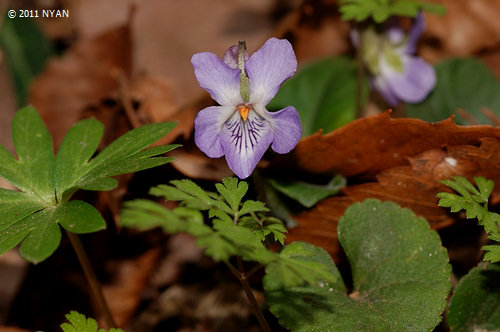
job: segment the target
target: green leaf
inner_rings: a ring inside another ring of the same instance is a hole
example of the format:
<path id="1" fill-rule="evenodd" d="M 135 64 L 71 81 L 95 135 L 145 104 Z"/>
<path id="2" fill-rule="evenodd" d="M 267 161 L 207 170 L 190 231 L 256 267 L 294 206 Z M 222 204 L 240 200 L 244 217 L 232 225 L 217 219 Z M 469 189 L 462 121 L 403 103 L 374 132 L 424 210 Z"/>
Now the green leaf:
<path id="1" fill-rule="evenodd" d="M 61 239 L 61 232 L 57 222 L 57 207 L 45 209 L 26 218 L 26 224 L 31 225 L 31 230 L 22 243 L 20 247 L 20 255 L 26 260 L 36 264 L 48 258 L 57 248 Z"/>
<path id="2" fill-rule="evenodd" d="M 20 253 L 26 260 L 37 263 L 49 257 L 58 247 L 61 236 L 59 223 L 67 230 L 76 233 L 87 233 L 102 230 L 106 225 L 104 220 L 96 209 L 83 201 L 68 201 L 73 193 L 78 189 L 108 190 L 114 187 L 117 182 L 109 176 L 135 171 L 163 164 L 172 158 L 154 157 L 174 149 L 177 145 L 161 146 L 143 150 L 149 145 L 168 132 L 175 124 L 171 123 L 158 123 L 134 130 L 120 137 L 95 158 L 89 161 L 97 148 L 103 132 L 103 126 L 97 120 L 89 119 L 75 124 L 63 141 L 57 160 L 54 156 L 52 140 L 42 119 L 33 107 L 28 106 L 16 112 L 11 130 L 18 157 L 17 161 L 5 148 L 0 146 L 0 175 L 18 187 L 22 192 L 0 189 L 0 254 L 9 250 L 21 242 Z"/>
<path id="3" fill-rule="evenodd" d="M 52 139 L 43 121 L 35 109 L 30 105 L 19 110 L 15 115 L 12 126 L 12 138 L 18 157 L 18 174 L 22 174 L 24 181 L 23 185 L 20 189 L 31 194 L 35 195 L 42 201 L 50 205 L 55 203 L 55 196 L 54 194 L 55 182 L 54 174 L 55 162 Z"/>
<path id="4" fill-rule="evenodd" d="M 92 318 L 87 318 L 82 314 L 75 311 L 71 311 L 70 313 L 65 315 L 65 316 L 69 323 L 65 323 L 61 324 L 61 329 L 62 327 L 63 332 L 106 332 L 106 330 L 102 328 L 98 330 L 98 326 L 96 321 Z M 111 328 L 108 332 L 124 332 L 124 330 L 117 328 Z"/>
<path id="5" fill-rule="evenodd" d="M 331 264 L 331 258 L 324 250 L 307 243 L 301 242 L 294 242 L 283 249 L 279 256 L 280 259 L 273 262 L 266 267 L 266 275 L 264 279 L 264 286 L 266 290 L 266 298 L 274 298 L 275 294 L 272 290 L 280 289 L 281 287 L 288 288 L 299 286 L 304 284 L 325 286 L 329 288 L 331 282 L 333 287 L 342 287 L 340 283 L 333 284 L 335 281 L 341 278 L 339 273 L 335 266 Z M 339 291 L 346 291 L 343 288 Z"/>
<path id="6" fill-rule="evenodd" d="M 0 188 L 0 231 L 20 220 L 46 207 L 28 194 Z"/>
<path id="7" fill-rule="evenodd" d="M 490 110 L 499 117 L 500 115 L 500 83 L 486 65 L 476 59 L 470 58 L 453 58 L 443 61 L 435 66 L 437 77 L 437 83 L 435 89 L 424 102 L 417 104 L 407 104 L 406 109 L 408 116 L 418 118 L 426 121 L 433 122 L 443 120 L 455 114 L 455 121 L 459 124 L 465 125 L 476 124 L 469 122 L 469 118 L 464 118 L 456 109 L 461 109 L 465 111 L 480 124 L 492 124 L 490 119 L 483 114 L 482 109 L 486 108 Z"/>
<path id="8" fill-rule="evenodd" d="M 276 96 L 267 107 L 270 110 L 275 111 L 291 105 L 295 107 L 300 114 L 303 130 L 303 137 L 309 136 L 320 129 L 329 132 L 355 119 L 356 115 L 356 65 L 352 60 L 345 57 L 338 57 L 325 59 L 311 63 L 304 67 L 292 78 L 286 81 Z M 365 80 L 363 87 L 362 105 L 366 102 L 368 95 L 368 84 Z"/>
<path id="9" fill-rule="evenodd" d="M 91 205 L 83 201 L 77 200 L 65 202 L 58 206 L 57 211 L 57 221 L 67 230 L 73 233 L 82 234 L 95 232 L 106 229 L 106 222 L 97 210 Z"/>
<path id="10" fill-rule="evenodd" d="M 445 7 L 437 4 L 429 4 L 425 2 L 408 0 L 340 0 L 341 5 L 340 10 L 343 20 L 354 20 L 359 22 L 371 18 L 377 23 L 384 23 L 389 17 L 394 15 L 401 16 L 415 17 L 421 9 L 437 14 L 442 15 L 446 12 Z"/>
<path id="11" fill-rule="evenodd" d="M 65 136 L 57 155 L 56 172 L 56 190 L 57 196 L 60 201 L 64 200 L 64 191 L 71 187 L 81 176 L 82 170 L 98 148 L 100 142 L 104 132 L 104 125 L 96 119 L 92 118 L 76 123 Z"/>
<path id="12" fill-rule="evenodd" d="M 242 207 L 238 214 L 240 216 L 242 216 L 246 214 L 258 212 L 265 212 L 269 211 L 269 209 L 265 207 L 265 203 L 258 201 L 248 200 L 244 202 Z"/>
<path id="13" fill-rule="evenodd" d="M 346 288 L 333 262 L 326 254 L 309 256 L 312 261 L 326 263 L 330 272 L 337 281 L 306 286 L 288 288 L 281 282 L 276 281 L 280 277 L 270 270 L 264 279 L 265 295 L 272 313 L 278 317 L 282 325 L 294 331 L 431 331 L 441 320 L 440 315 L 446 305 L 446 298 L 450 288 L 450 277 L 451 271 L 446 251 L 441 245 L 438 234 L 429 228 L 428 223 L 422 218 L 415 216 L 412 211 L 402 208 L 391 202 L 382 203 L 372 198 L 361 203 L 357 203 L 348 208 L 338 224 L 339 239 L 351 266 L 353 279 L 353 291 L 346 295 Z"/>
<path id="14" fill-rule="evenodd" d="M 90 190 L 94 188 L 94 184 L 97 180 L 117 175 L 136 171 L 161 165 L 172 160 L 169 158 L 152 158 L 151 150 L 155 153 L 163 153 L 163 151 L 168 151 L 178 146 L 170 146 L 167 150 L 159 149 L 153 149 L 142 151 L 147 147 L 171 131 L 176 124 L 171 122 L 148 124 L 130 131 L 120 137 L 109 145 L 98 155 L 80 169 L 79 174 L 75 182 L 59 190 L 63 192 L 70 191 L 77 189 L 85 189 Z"/>
<path id="15" fill-rule="evenodd" d="M 498 331 L 500 328 L 500 289 L 498 283 L 500 279 L 500 265 L 494 264 L 481 263 L 461 279 L 454 292 L 450 303 L 448 317 L 448 322 L 453 332 L 480 331 Z"/>
<path id="16" fill-rule="evenodd" d="M 272 186 L 279 191 L 289 197 L 294 199 L 306 207 L 309 208 L 313 207 L 315 204 L 329 196 L 334 195 L 339 193 L 342 187 L 345 187 L 346 183 L 346 179 L 339 175 L 337 175 L 332 178 L 328 184 L 324 185 L 319 185 L 298 181 L 285 181 L 272 178 L 267 179 Z"/>
<path id="17" fill-rule="evenodd" d="M 231 177 L 227 177 L 222 179 L 223 183 L 222 184 L 218 183 L 216 185 L 217 190 L 222 196 L 226 200 L 233 211 L 238 211 L 241 200 L 247 192 L 248 188 L 248 184 L 243 181 L 239 182 L 237 178 Z"/>
<path id="18" fill-rule="evenodd" d="M 41 72 L 48 58 L 54 53 L 51 45 L 49 41 L 43 34 L 34 21 L 30 19 L 9 19 L 4 16 L 0 32 L 0 46 L 5 57 L 7 65 L 13 80 L 17 99 L 18 106 L 24 106 L 27 100 L 30 84 L 32 80 L 37 74 Z"/>

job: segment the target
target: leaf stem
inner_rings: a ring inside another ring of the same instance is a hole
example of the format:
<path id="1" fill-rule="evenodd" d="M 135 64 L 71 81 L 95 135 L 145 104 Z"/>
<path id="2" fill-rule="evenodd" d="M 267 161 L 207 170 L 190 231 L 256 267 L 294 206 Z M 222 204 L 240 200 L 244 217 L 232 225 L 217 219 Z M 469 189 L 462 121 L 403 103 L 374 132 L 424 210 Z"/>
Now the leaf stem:
<path id="1" fill-rule="evenodd" d="M 241 257 L 237 257 L 238 263 L 238 271 L 231 263 L 227 262 L 226 263 L 235 276 L 238 278 L 241 284 L 250 303 L 252 310 L 258 321 L 261 327 L 264 332 L 272 332 L 259 306 L 251 288 L 247 278 L 247 275 L 244 270 L 242 261 Z"/>
<path id="2" fill-rule="evenodd" d="M 116 327 L 116 324 L 112 316 L 109 308 L 103 295 L 100 284 L 91 265 L 90 261 L 80 240 L 77 234 L 71 233 L 73 232 L 66 231 L 69 238 L 81 265 L 90 287 L 93 294 L 104 316 L 107 325 L 107 328 Z"/>

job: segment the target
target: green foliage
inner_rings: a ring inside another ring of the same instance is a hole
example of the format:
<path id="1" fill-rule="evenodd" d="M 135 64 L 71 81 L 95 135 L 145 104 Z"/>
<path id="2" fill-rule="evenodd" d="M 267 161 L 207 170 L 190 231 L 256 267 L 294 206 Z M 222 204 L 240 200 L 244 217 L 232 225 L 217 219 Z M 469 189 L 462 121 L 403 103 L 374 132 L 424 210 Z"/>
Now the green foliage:
<path id="1" fill-rule="evenodd" d="M 318 185 L 300 181 L 284 181 L 271 178 L 267 179 L 269 182 L 276 190 L 297 201 L 305 207 L 310 208 L 327 197 L 333 195 L 338 194 L 342 188 L 346 186 L 346 179 L 340 175 L 337 175 L 332 178 L 328 184 L 324 185 Z"/>
<path id="2" fill-rule="evenodd" d="M 118 184 L 111 176 L 142 170 L 170 162 L 171 158 L 157 156 L 173 149 L 175 145 L 156 147 L 144 150 L 148 146 L 166 134 L 174 127 L 175 123 L 160 123 L 143 126 L 127 133 L 116 140 L 95 157 L 90 159 L 94 154 L 103 135 L 103 125 L 95 119 L 88 119 L 76 123 L 66 135 L 56 158 L 54 154 L 52 139 L 43 121 L 34 108 L 28 106 L 18 111 L 14 118 L 12 126 L 12 135 L 18 159 L 11 155 L 4 147 L 0 145 L 0 175 L 21 190 L 22 192 L 0 189 L 0 255 L 9 250 L 21 242 L 20 253 L 26 260 L 37 263 L 49 257 L 58 247 L 61 237 L 60 225 L 67 230 L 76 233 L 87 233 L 99 231 L 106 227 L 105 221 L 96 209 L 83 201 L 68 201 L 77 189 L 96 190 L 111 190 Z"/>
<path id="3" fill-rule="evenodd" d="M 278 93 L 268 106 L 269 110 L 275 111 L 290 105 L 294 106 L 300 114 L 303 130 L 303 137 L 309 136 L 320 129 L 329 132 L 355 119 L 356 115 L 356 66 L 354 61 L 345 57 L 337 57 L 320 60 L 309 64 L 300 70 L 296 75 L 285 82 Z M 366 80 L 363 86 L 362 104 L 366 103 L 369 93 L 369 88 Z"/>
<path id="4" fill-rule="evenodd" d="M 52 47 L 49 41 L 35 23 L 30 19 L 11 19 L 4 17 L 0 32 L 0 46 L 5 57 L 8 68 L 12 77 L 16 93 L 18 105 L 23 106 L 26 102 L 29 90 L 29 86 L 33 78 L 42 70 L 44 65 L 47 60 L 53 53 Z"/>
<path id="5" fill-rule="evenodd" d="M 244 182 L 240 182 L 235 178 L 226 178 L 220 183 L 216 184 L 217 192 L 207 192 L 190 180 L 181 180 L 171 181 L 171 185 L 161 185 L 151 189 L 150 194 L 170 200 L 179 201 L 179 207 L 172 209 L 168 209 L 157 203 L 147 200 L 137 200 L 126 202 L 122 214 L 121 221 L 124 226 L 145 229 L 161 227 L 168 233 L 186 232 L 197 237 L 197 244 L 204 249 L 206 254 L 216 261 L 222 261 L 230 265 L 230 257 L 238 256 L 247 261 L 252 261 L 262 265 L 272 264 L 281 271 L 278 277 L 285 285 L 296 285 L 331 276 L 324 272 L 325 267 L 320 264 L 297 259 L 292 255 L 288 255 L 285 249 L 280 255 L 267 248 L 265 244 L 269 241 L 284 243 L 286 230 L 281 221 L 265 214 L 268 210 L 262 202 L 243 199 L 248 189 L 248 185 Z M 199 211 L 208 211 L 208 216 L 211 220 L 212 227 L 207 226 L 203 221 L 203 214 Z"/>
<path id="6" fill-rule="evenodd" d="M 443 61 L 435 65 L 435 69 L 437 77 L 437 84 L 433 91 L 426 100 L 418 104 L 407 104 L 406 109 L 408 116 L 422 119 L 426 121 L 434 122 L 443 120 L 455 114 L 455 121 L 459 124 L 466 125 L 470 125 L 479 123 L 484 124 L 493 124 L 491 120 L 483 113 L 483 109 L 488 109 L 496 115 L 500 117 L 500 83 L 488 67 L 477 59 L 469 58 L 451 58 Z M 463 117 L 459 110 L 460 109 L 468 113 L 471 117 Z"/>
<path id="7" fill-rule="evenodd" d="M 63 332 L 108 332 L 108 331 L 103 328 L 98 329 L 97 321 L 92 318 L 87 318 L 82 314 L 75 311 L 71 311 L 70 313 L 65 315 L 65 316 L 69 323 L 65 323 L 61 324 L 61 329 L 62 327 Z M 124 332 L 124 330 L 119 328 L 110 328 L 109 332 Z"/>
<path id="8" fill-rule="evenodd" d="M 391 202 L 381 202 L 372 198 L 361 203 L 357 203 L 349 207 L 339 222 L 338 228 L 339 240 L 347 256 L 352 270 L 353 288 L 349 295 L 340 274 L 330 256 L 323 250 L 310 247 L 306 244 L 298 244 L 304 253 L 304 260 L 321 263 L 326 266 L 331 278 L 336 281 L 324 280 L 301 287 L 289 287 L 283 284 L 278 277 L 279 269 L 273 269 L 273 263 L 268 266 L 264 280 L 265 297 L 270 306 L 271 312 L 279 318 L 281 324 L 293 331 L 431 331 L 441 320 L 440 315 L 446 305 L 446 300 L 450 287 L 450 275 L 451 271 L 446 251 L 441 245 L 438 234 L 429 228 L 428 224 L 423 218 L 417 217 L 410 210 L 402 208 Z"/>
<path id="9" fill-rule="evenodd" d="M 368 19 L 372 19 L 377 23 L 382 23 L 392 16 L 401 16 L 416 17 L 419 11 L 424 10 L 437 14 L 443 15 L 445 13 L 445 9 L 443 6 L 426 2 L 413 0 L 340 0 L 340 10 L 343 20 L 354 20 L 360 22 Z"/>
<path id="10" fill-rule="evenodd" d="M 497 281 L 500 280 L 500 265 L 496 264 L 482 263 L 473 269 L 465 276 L 460 281 L 455 290 L 450 302 L 448 317 L 448 322 L 453 332 L 482 331 L 486 332 L 500 330 L 500 288 Z"/>
<path id="11" fill-rule="evenodd" d="M 497 228 L 500 224 L 500 215 L 496 213 L 488 211 L 488 199 L 494 188 L 494 182 L 491 180 L 487 180 L 483 177 L 475 177 L 474 180 L 477 186 L 477 190 L 465 177 L 456 176 L 451 180 L 440 181 L 460 194 L 459 195 L 443 192 L 438 194 L 437 197 L 440 198 L 439 206 L 450 208 L 451 212 L 458 212 L 465 209 L 467 219 L 472 219 L 477 218 L 479 224 L 483 226 L 488 234 L 490 239 L 495 241 L 500 242 L 500 233 Z M 486 252 L 483 260 L 494 262 L 500 262 L 500 246 L 496 245 L 488 245 L 481 248 Z"/>

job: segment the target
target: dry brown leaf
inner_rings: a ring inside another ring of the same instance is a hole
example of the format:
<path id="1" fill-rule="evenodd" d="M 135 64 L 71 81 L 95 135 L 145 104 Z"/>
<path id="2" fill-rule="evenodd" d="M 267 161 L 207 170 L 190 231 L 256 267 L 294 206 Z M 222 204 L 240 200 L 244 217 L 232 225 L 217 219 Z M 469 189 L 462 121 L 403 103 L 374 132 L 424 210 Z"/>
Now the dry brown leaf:
<path id="1" fill-rule="evenodd" d="M 433 61 L 449 56 L 464 56 L 471 55 L 480 51 L 497 45 L 500 41 L 500 22 L 498 18 L 500 11 L 500 1 L 496 0 L 433 0 L 433 2 L 442 4 L 447 8 L 447 12 L 444 16 L 440 16 L 431 14 L 426 14 L 427 22 L 426 30 L 424 38 L 437 41 L 439 46 L 432 42 L 427 45 L 422 45 L 421 53 L 427 58 Z"/>
<path id="2" fill-rule="evenodd" d="M 457 175 L 464 176 L 471 179 L 475 176 L 483 176 L 498 183 L 500 179 L 500 140 L 493 138 L 483 138 L 480 147 L 471 145 L 449 146 L 446 150 L 438 149 L 432 149 L 413 157 L 409 158 L 410 165 L 394 167 L 383 171 L 377 175 L 377 182 L 370 182 L 347 187 L 344 191 L 345 196 L 329 198 L 321 202 L 314 208 L 298 215 L 296 219 L 301 226 L 290 230 L 287 240 L 292 241 L 301 240 L 310 242 L 325 248 L 334 256 L 338 255 L 340 249 L 338 244 L 336 227 L 346 208 L 353 203 L 362 201 L 368 198 L 375 198 L 385 201 L 392 201 L 404 207 L 411 208 L 417 215 L 425 217 L 433 229 L 440 229 L 449 225 L 455 220 L 449 215 L 447 209 L 438 207 L 437 193 L 450 190 L 438 181 Z M 500 194 L 500 188 L 496 187 L 491 201 L 497 201 Z"/>
<path id="3" fill-rule="evenodd" d="M 107 32 L 93 39 L 77 42 L 61 58 L 54 58 L 49 61 L 45 69 L 33 82 L 30 92 L 30 101 L 41 114 L 54 138 L 55 146 L 59 146 L 64 136 L 71 126 L 80 119 L 82 111 L 90 106 L 98 105 L 101 101 L 118 92 L 120 76 L 129 76 L 131 66 L 131 40 L 129 26 L 125 25 Z"/>
<path id="4" fill-rule="evenodd" d="M 141 295 L 150 275 L 154 269 L 160 256 L 160 250 L 156 247 L 135 258 L 124 261 L 118 261 L 116 276 L 112 284 L 103 286 L 103 292 L 115 320 L 118 326 L 126 326 L 130 321 L 141 300 Z"/>
<path id="5" fill-rule="evenodd" d="M 341 174 L 345 176 L 363 175 L 372 176 L 385 169 L 408 164 L 408 158 L 428 150 L 451 145 L 479 144 L 481 138 L 488 137 L 500 138 L 500 128 L 494 128 L 490 126 L 457 126 L 451 118 L 437 123 L 431 123 L 416 119 L 391 119 L 388 111 L 379 115 L 358 119 L 328 134 L 317 133 L 305 138 L 299 142 L 293 153 L 278 160 L 277 165 L 283 167 L 291 165 L 307 172 L 318 173 Z"/>

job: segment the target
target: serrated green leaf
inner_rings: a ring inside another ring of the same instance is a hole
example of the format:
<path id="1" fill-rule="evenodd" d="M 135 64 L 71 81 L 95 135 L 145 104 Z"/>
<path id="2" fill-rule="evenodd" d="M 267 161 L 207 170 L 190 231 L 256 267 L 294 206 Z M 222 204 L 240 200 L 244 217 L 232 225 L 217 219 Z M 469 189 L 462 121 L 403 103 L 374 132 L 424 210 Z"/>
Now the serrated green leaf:
<path id="1" fill-rule="evenodd" d="M 19 188 L 24 191 L 37 196 L 43 202 L 47 204 L 55 204 L 55 181 L 54 174 L 55 162 L 52 139 L 43 121 L 35 109 L 30 105 L 19 110 L 15 116 L 12 125 L 12 137 L 18 158 L 19 164 L 18 171 L 25 179 L 27 187 Z"/>
<path id="2" fill-rule="evenodd" d="M 469 122 L 468 118 L 463 117 L 457 110 L 460 109 L 465 110 L 477 123 L 486 124 L 492 124 L 491 120 L 481 111 L 485 108 L 488 109 L 498 116 L 500 115 L 500 83 L 488 67 L 477 59 L 469 58 L 453 58 L 442 61 L 435 66 L 435 70 L 437 75 L 437 84 L 433 91 L 427 99 L 421 103 L 417 104 L 407 104 L 406 109 L 408 116 L 417 118 L 431 122 L 441 121 L 453 115 L 456 117 L 454 119 L 458 124 L 467 125 L 477 124 Z"/>
<path id="3" fill-rule="evenodd" d="M 448 322 L 453 332 L 484 331 L 498 331 L 500 328 L 500 294 L 498 286 L 498 280 L 500 280 L 500 265 L 496 264 L 481 263 L 462 278 L 455 289 L 450 303 L 448 317 Z"/>
<path id="4" fill-rule="evenodd" d="M 267 179 L 272 186 L 279 191 L 289 197 L 294 199 L 306 207 L 309 208 L 313 207 L 315 204 L 329 196 L 337 194 L 346 184 L 346 179 L 339 175 L 337 175 L 332 178 L 328 184 L 324 185 L 319 185 L 298 181 L 284 181 L 271 178 Z"/>
<path id="5" fill-rule="evenodd" d="M 18 106 L 24 106 L 27 100 L 30 84 L 37 74 L 41 72 L 48 58 L 54 53 L 51 44 L 33 20 L 29 19 L 10 19 L 3 16 L 2 25 L 0 31 L 0 46 L 7 63 L 8 69 L 13 79 L 17 100 Z"/>
<path id="6" fill-rule="evenodd" d="M 497 263 L 500 262 L 500 245 L 488 245 L 481 247 L 484 252 L 485 250 L 484 261 L 488 261 L 493 263 Z"/>
<path id="7" fill-rule="evenodd" d="M 248 188 L 248 184 L 233 177 L 227 177 L 222 179 L 222 184 L 216 184 L 216 189 L 229 204 L 229 205 L 233 211 L 238 211 L 241 200 L 247 192 Z"/>
<path id="8" fill-rule="evenodd" d="M 69 188 L 64 190 L 69 190 L 73 187 L 78 188 L 88 188 L 88 183 L 93 183 L 98 179 L 113 176 L 160 165 L 172 160 L 169 158 L 152 158 L 151 165 L 149 161 L 144 161 L 146 156 L 150 157 L 149 152 L 143 152 L 144 149 L 168 133 L 175 127 L 176 123 L 172 122 L 167 122 L 163 123 L 158 123 L 148 124 L 132 130 L 123 135 L 109 145 L 100 153 L 82 168 L 81 174 L 78 180 Z"/>
<path id="9" fill-rule="evenodd" d="M 61 324 L 61 329 L 62 327 L 63 332 L 105 332 L 108 331 L 102 328 L 98 330 L 98 326 L 96 321 L 92 318 L 87 318 L 82 314 L 75 311 L 72 311 L 64 317 L 70 322 Z M 121 328 L 111 328 L 108 332 L 124 332 Z"/>
<path id="10" fill-rule="evenodd" d="M 98 147 L 104 132 L 104 125 L 93 117 L 76 123 L 65 136 L 57 155 L 56 164 L 56 192 L 59 201 L 67 200 L 71 193 L 64 195 L 64 192 L 68 190 L 79 178 L 82 174 L 82 170 L 88 161 L 94 154 Z"/>
<path id="11" fill-rule="evenodd" d="M 291 105 L 295 107 L 300 114 L 303 130 L 303 137 L 309 136 L 320 129 L 327 133 L 355 119 L 356 115 L 356 66 L 353 60 L 343 57 L 325 59 L 311 63 L 304 67 L 292 78 L 286 81 L 276 96 L 267 107 L 270 110 L 275 111 Z M 367 81 L 363 86 L 362 105 L 366 102 L 369 91 Z"/>
<path id="12" fill-rule="evenodd" d="M 340 283 L 332 286 L 329 284 L 340 278 L 340 274 L 334 265 L 331 264 L 331 259 L 327 253 L 322 249 L 307 243 L 299 242 L 294 242 L 283 249 L 280 254 L 279 259 L 270 264 L 266 268 L 266 275 L 264 279 L 264 286 L 266 290 L 266 298 L 275 296 L 273 291 L 282 287 L 289 288 L 303 285 L 305 283 L 312 285 L 322 285 L 326 287 L 343 287 Z M 342 288 L 341 291 L 346 291 Z"/>
<path id="13" fill-rule="evenodd" d="M 441 245 L 439 237 L 423 218 L 417 217 L 410 210 L 402 208 L 393 203 L 370 199 L 361 203 L 357 203 L 348 208 L 338 225 L 339 239 L 350 263 L 353 277 L 353 289 L 350 295 L 345 293 L 345 287 L 332 261 L 328 258 L 328 269 L 338 277 L 336 282 L 299 287 L 285 288 L 275 273 L 267 274 L 264 280 L 265 293 L 271 312 L 279 318 L 282 325 L 295 331 L 429 331 L 441 321 L 440 315 L 446 305 L 446 298 L 450 288 L 450 278 L 451 270 L 446 251 Z M 314 254 L 310 260 L 321 261 Z"/>
<path id="14" fill-rule="evenodd" d="M 270 210 L 266 207 L 265 208 L 265 203 L 258 201 L 248 200 L 244 202 L 242 207 L 238 214 L 240 216 L 242 216 L 246 214 L 258 212 L 266 212 Z"/>
<path id="15" fill-rule="evenodd" d="M 120 137 L 100 154 L 89 162 L 97 147 L 103 132 L 103 126 L 95 119 L 84 120 L 74 125 L 63 141 L 57 160 L 54 156 L 52 140 L 42 119 L 33 107 L 29 106 L 17 111 L 12 126 L 13 141 L 18 155 L 18 161 L 1 146 L 0 151 L 0 176 L 4 177 L 24 192 L 22 193 L 0 189 L 0 254 L 11 249 L 21 242 L 20 252 L 23 257 L 29 261 L 37 263 L 47 258 L 56 250 L 61 238 L 60 224 L 69 231 L 76 233 L 88 233 L 104 229 L 106 224 L 95 208 L 82 201 L 68 201 L 70 197 L 77 189 L 108 190 L 116 186 L 117 182 L 111 176 L 152 167 L 168 162 L 172 158 L 154 157 L 177 147 L 176 145 L 156 147 L 147 150 L 143 149 L 168 132 L 176 124 L 172 123 L 159 123 L 136 129 Z"/>

